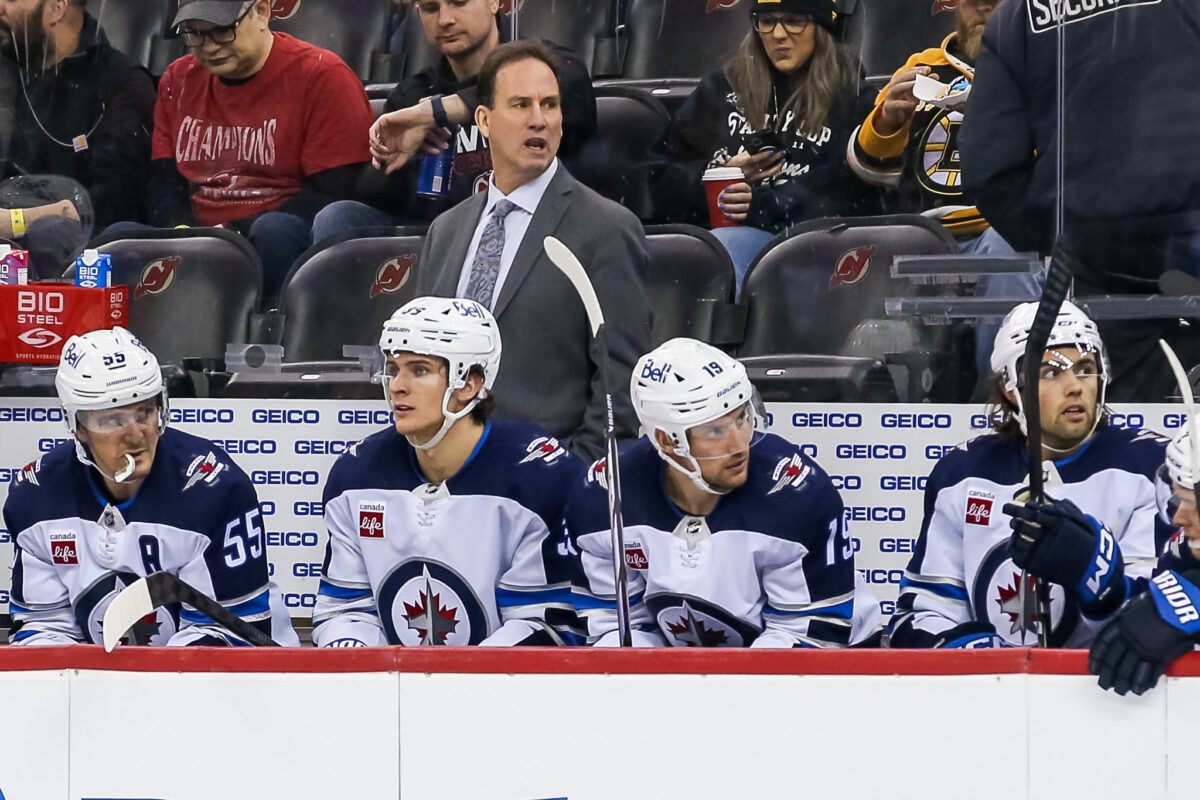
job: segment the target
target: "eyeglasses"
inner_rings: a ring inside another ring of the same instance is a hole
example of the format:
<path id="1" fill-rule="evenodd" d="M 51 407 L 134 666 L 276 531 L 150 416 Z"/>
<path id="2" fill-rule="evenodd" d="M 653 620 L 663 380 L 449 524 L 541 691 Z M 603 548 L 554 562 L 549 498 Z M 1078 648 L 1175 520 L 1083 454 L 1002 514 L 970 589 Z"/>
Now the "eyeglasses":
<path id="1" fill-rule="evenodd" d="M 754 27 L 759 34 L 768 34 L 773 32 L 777 25 L 782 25 L 786 33 L 793 34 L 802 34 L 812 22 L 812 18 L 807 16 L 762 14 L 754 13 L 752 16 Z"/>
<path id="2" fill-rule="evenodd" d="M 236 40 L 238 27 L 254 7 L 251 3 L 245 8 L 241 14 L 232 24 L 224 26 L 216 26 L 204 31 L 183 27 L 178 28 L 178 32 L 185 45 L 190 48 L 201 47 L 206 38 L 217 45 L 229 44 Z"/>

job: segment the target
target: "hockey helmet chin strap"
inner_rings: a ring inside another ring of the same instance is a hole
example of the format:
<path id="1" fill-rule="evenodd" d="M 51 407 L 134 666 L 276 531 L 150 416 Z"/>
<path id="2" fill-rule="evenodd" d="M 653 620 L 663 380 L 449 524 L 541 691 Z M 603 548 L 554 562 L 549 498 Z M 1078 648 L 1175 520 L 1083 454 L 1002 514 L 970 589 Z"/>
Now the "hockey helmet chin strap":
<path id="1" fill-rule="evenodd" d="M 729 493 L 731 489 L 721 490 L 715 489 L 707 483 L 702 476 L 699 464 L 695 457 L 691 455 L 687 448 L 675 447 L 672 451 L 674 455 L 685 458 L 691 466 L 690 470 L 674 459 L 666 456 L 665 452 L 660 449 L 660 453 L 669 465 L 688 477 L 699 489 L 708 494 L 722 496 Z"/>
<path id="2" fill-rule="evenodd" d="M 1055 453 L 1064 454 L 1075 450 L 1088 441 L 1094 434 L 1097 428 L 1103 412 L 1107 385 L 1102 373 L 1099 379 L 1098 395 L 1096 401 L 1096 411 L 1092 426 L 1079 442 L 1067 448 L 1056 448 L 1047 444 L 1043 441 L 1042 448 Z M 1014 396 L 1017 410 L 1013 415 L 1017 422 L 1023 436 L 1028 436 L 1028 424 L 1023 403 L 1021 392 L 1016 389 L 1014 381 L 1014 386 L 1010 388 Z M 1054 351 L 1065 363 L 1070 360 L 1054 349 Z M 1092 354 L 1089 349 L 1085 354 Z"/>
<path id="3" fill-rule="evenodd" d="M 450 399 L 455 390 L 448 387 L 443 396 L 442 405 L 443 424 L 437 433 L 426 442 L 421 444 L 415 443 L 410 435 L 405 437 L 414 448 L 425 451 L 432 449 L 440 442 L 455 422 L 469 414 L 483 397 L 479 396 L 486 390 L 480 389 L 480 394 L 467 403 L 463 409 L 457 412 L 451 412 L 448 407 Z"/>

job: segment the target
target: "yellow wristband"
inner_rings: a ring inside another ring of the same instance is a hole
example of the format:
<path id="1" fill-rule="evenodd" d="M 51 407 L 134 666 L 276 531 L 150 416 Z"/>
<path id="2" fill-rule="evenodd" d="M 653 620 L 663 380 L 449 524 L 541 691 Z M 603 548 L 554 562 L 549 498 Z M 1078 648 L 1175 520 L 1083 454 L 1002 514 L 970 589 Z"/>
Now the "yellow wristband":
<path id="1" fill-rule="evenodd" d="M 16 238 L 22 236 L 26 233 L 26 226 L 24 218 L 24 214 L 22 209 L 10 209 L 10 222 L 13 234 Z"/>

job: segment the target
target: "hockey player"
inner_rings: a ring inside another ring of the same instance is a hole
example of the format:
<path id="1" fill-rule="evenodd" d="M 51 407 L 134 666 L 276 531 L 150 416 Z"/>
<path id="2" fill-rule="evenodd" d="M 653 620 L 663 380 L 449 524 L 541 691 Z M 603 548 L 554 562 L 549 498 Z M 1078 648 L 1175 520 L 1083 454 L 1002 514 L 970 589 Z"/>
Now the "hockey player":
<path id="1" fill-rule="evenodd" d="M 1163 458 L 1165 439 L 1151 432 L 1110 428 L 1104 403 L 1109 361 L 1094 323 L 1075 305 L 1064 301 L 1042 359 L 1039 386 L 1040 420 L 1027 420 L 1020 392 L 1021 363 L 1037 303 L 1020 304 L 1003 320 L 990 361 L 995 377 L 996 432 L 962 444 L 937 462 L 927 482 L 924 519 L 889 628 L 893 647 L 980 647 L 1035 644 L 1038 624 L 1033 589 L 1035 575 L 1051 582 L 1051 646 L 1086 647 L 1103 621 L 1128 597 L 1128 577 L 1145 576 L 1172 530 L 1156 513 L 1154 475 Z M 1037 503 L 1015 498 L 1028 483 L 1029 467 L 1025 434 L 1028 424 L 1040 424 L 1046 501 Z"/>
<path id="2" fill-rule="evenodd" d="M 13 622 L 10 641 L 20 645 L 54 645 L 101 641 L 101 622 L 111 600 L 126 586 L 141 577 L 163 570 L 176 575 L 286 646 L 299 644 L 277 589 L 269 580 L 258 497 L 248 477 L 212 442 L 168 427 L 168 398 L 156 357 L 128 331 L 120 327 L 71 337 L 64 346 L 55 384 L 73 442 L 62 444 L 24 468 L 20 480 L 11 489 L 2 513 L 14 544 L 10 610 Z M 140 645 L 238 645 L 246 643 L 190 608 L 159 608 L 135 624 L 122 643 Z"/>
<path id="3" fill-rule="evenodd" d="M 500 331 L 487 308 L 471 300 L 427 297 L 408 302 L 384 324 L 379 344 L 387 360 L 382 387 L 395 424 L 353 446 L 332 468 L 324 492 L 325 522 L 330 536 L 314 611 L 314 642 L 319 646 L 577 644 L 570 598 L 570 561 L 562 524 L 565 490 L 582 474 L 583 464 L 556 440 L 532 424 L 487 420 L 501 355 Z"/>
<path id="4" fill-rule="evenodd" d="M 1186 424 L 1167 447 L 1165 462 L 1156 475 L 1158 506 L 1162 519 L 1179 528 L 1161 557 L 1153 580 L 1133 582 L 1131 593 L 1140 592 L 1101 629 L 1091 647 L 1089 670 L 1099 676 L 1100 687 L 1125 695 L 1129 690 L 1139 695 L 1153 687 L 1171 662 L 1200 644 L 1200 516 L 1197 512 L 1195 484 L 1198 459 L 1192 450 L 1191 428 Z"/>
<path id="5" fill-rule="evenodd" d="M 625 558 L 634 646 L 837 647 L 869 639 L 880 627 L 878 605 L 864 581 L 857 593 L 852 543 L 846 527 L 842 500 L 825 472 L 795 446 L 772 434 L 756 433 L 756 397 L 743 366 L 725 353 L 693 339 L 676 338 L 640 358 L 631 381 L 631 396 L 645 436 L 622 449 L 620 456 Z M 619 644 L 604 466 L 598 461 L 572 493 L 567 512 L 568 531 L 582 559 L 573 587 L 576 609 L 587 625 L 589 642 L 602 646 Z"/>

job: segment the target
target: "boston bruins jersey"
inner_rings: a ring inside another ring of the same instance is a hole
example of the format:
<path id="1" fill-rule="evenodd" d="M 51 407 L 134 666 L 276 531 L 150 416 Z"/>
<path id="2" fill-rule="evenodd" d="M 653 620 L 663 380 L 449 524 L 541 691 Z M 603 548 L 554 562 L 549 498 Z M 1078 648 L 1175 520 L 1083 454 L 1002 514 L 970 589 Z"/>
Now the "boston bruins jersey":
<path id="1" fill-rule="evenodd" d="M 845 522 L 843 502 L 825 472 L 794 445 L 769 433 L 750 449 L 747 484 L 722 498 L 706 517 L 688 516 L 671 501 L 665 490 L 665 471 L 670 469 L 646 437 L 622 449 L 620 460 L 625 559 L 635 644 L 685 646 L 836 647 L 867 639 L 880 624 L 876 599 L 854 570 L 853 547 Z M 616 609 L 608 509 L 602 462 L 597 462 L 571 496 L 567 513 L 568 532 L 581 557 L 573 588 L 573 598 L 593 644 L 617 644 Z"/>
<path id="2" fill-rule="evenodd" d="M 900 588 L 896 614 L 889 624 L 892 647 L 927 647 L 951 628 L 970 622 L 989 623 L 1006 643 L 1018 646 L 1036 645 L 1037 620 L 1030 576 L 1022 587 L 1021 572 L 1011 560 L 1009 516 L 1000 510 L 1028 481 L 1029 468 L 1023 439 L 986 434 L 961 445 L 938 461 L 927 481 L 922 528 Z M 1166 440 L 1153 432 L 1102 427 L 1077 454 L 1045 465 L 1047 497 L 1069 500 L 1107 526 L 1115 536 L 1124 559 L 1125 574 L 1135 581 L 1147 577 L 1174 530 L 1160 519 L 1155 498 L 1154 471 L 1163 463 Z M 1087 618 L 1061 586 L 1051 584 L 1052 646 L 1086 647 L 1103 621 Z"/>
<path id="3" fill-rule="evenodd" d="M 885 100 L 886 88 L 877 95 L 874 109 L 849 139 L 847 159 L 854 172 L 869 183 L 895 190 L 899 193 L 899 210 L 924 213 L 936 218 L 954 235 L 964 237 L 978 235 L 989 226 L 975 207 L 964 202 L 959 152 L 957 141 L 963 117 L 962 112 L 942 109 L 928 103 L 919 104 L 909 124 L 890 136 L 882 136 L 875 130 L 874 121 Z M 913 55 L 896 74 L 917 66 L 929 66 L 931 78 L 950 85 L 961 78 L 974 80 L 973 66 L 952 50 L 955 34 L 950 34 L 940 46 Z"/>
<path id="4" fill-rule="evenodd" d="M 264 526 L 253 484 L 222 450 L 205 439 L 169 428 L 159 438 L 151 470 L 133 499 L 111 504 L 100 491 L 100 476 L 77 460 L 73 442 L 59 446 L 22 470 L 21 480 L 12 487 L 2 513 L 15 544 L 10 607 L 13 623 L 10 641 L 21 645 L 101 643 L 103 615 L 114 597 L 127 585 L 160 569 L 176 575 L 286 646 L 299 644 L 277 588 L 268 579 Z M 188 606 L 159 609 L 134 624 L 121 643 L 139 645 L 187 644 L 212 636 L 236 645 L 245 643 Z"/>
<path id="5" fill-rule="evenodd" d="M 576 644 L 578 640 L 570 597 L 570 557 L 562 526 L 565 491 L 582 473 L 582 463 L 542 430 L 526 423 L 490 421 L 473 453 L 454 476 L 437 485 L 424 477 L 411 444 L 391 427 L 356 444 L 332 467 L 324 493 L 325 520 L 329 536 L 314 614 L 314 642 L 319 646 Z"/>

